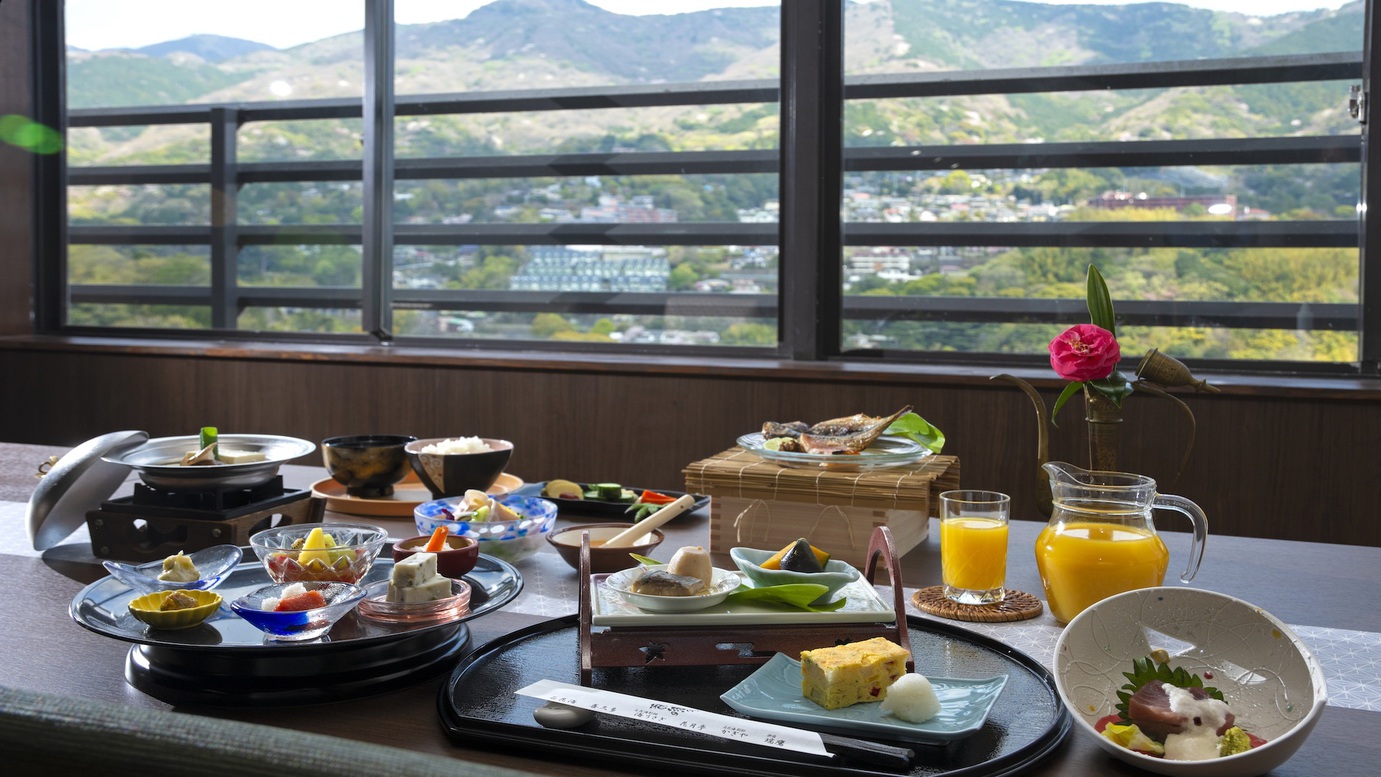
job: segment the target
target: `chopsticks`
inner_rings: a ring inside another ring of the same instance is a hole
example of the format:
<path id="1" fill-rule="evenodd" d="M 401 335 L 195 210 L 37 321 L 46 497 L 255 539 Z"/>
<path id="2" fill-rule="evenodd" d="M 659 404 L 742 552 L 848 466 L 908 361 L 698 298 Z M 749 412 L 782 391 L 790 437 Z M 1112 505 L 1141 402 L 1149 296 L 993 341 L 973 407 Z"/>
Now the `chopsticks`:
<path id="1" fill-rule="evenodd" d="M 906 772 L 910 771 L 915 754 L 914 750 L 902 747 L 887 745 L 867 740 L 841 736 L 821 732 L 820 736 L 827 750 L 841 759 L 855 764 L 868 766 L 895 772 Z"/>

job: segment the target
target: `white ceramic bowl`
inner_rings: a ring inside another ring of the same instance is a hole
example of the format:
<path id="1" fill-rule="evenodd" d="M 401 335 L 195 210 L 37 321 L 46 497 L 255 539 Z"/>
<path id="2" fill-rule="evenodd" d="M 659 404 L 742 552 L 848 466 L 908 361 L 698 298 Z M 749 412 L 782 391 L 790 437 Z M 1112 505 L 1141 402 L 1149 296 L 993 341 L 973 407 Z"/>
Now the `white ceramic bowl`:
<path id="1" fill-rule="evenodd" d="M 1320 718 L 1327 699 L 1323 670 L 1310 650 L 1284 623 L 1252 604 L 1216 592 L 1182 587 L 1154 587 L 1111 596 L 1084 610 L 1067 625 L 1056 645 L 1054 673 L 1058 691 L 1077 724 L 1113 757 L 1148 771 L 1175 777 L 1253 777 L 1267 772 L 1291 758 Z M 1115 711 L 1116 693 L 1127 681 L 1122 672 L 1131 671 L 1132 661 L 1160 648 L 1170 653 L 1170 665 L 1203 676 L 1205 684 L 1219 688 L 1236 718 L 1236 725 L 1268 742 L 1243 753 L 1206 761 L 1173 761 L 1140 754 L 1120 746 L 1096 732 L 1095 722 Z"/>

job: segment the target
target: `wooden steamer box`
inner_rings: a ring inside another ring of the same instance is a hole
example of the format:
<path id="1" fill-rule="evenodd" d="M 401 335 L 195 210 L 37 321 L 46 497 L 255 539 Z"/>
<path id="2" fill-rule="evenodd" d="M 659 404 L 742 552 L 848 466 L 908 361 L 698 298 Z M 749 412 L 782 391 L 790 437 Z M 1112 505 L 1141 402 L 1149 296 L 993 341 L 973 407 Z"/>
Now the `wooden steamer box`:
<path id="1" fill-rule="evenodd" d="M 910 465 L 864 470 L 797 468 L 766 461 L 739 447 L 693 463 L 684 469 L 687 492 L 711 496 L 710 552 L 726 554 L 734 546 L 777 550 L 802 536 L 837 559 L 861 568 L 865 563 L 871 535 L 876 526 L 888 526 L 899 558 L 927 538 L 930 517 L 939 515 L 939 493 L 959 487 L 959 458 L 952 456 L 934 455 Z"/>

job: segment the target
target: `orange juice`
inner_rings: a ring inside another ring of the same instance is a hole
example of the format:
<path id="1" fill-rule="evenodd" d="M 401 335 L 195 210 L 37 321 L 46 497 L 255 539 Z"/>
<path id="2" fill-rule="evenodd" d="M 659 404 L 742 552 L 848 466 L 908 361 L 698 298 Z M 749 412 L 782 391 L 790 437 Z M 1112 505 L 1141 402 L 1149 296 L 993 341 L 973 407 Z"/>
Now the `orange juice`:
<path id="1" fill-rule="evenodd" d="M 1071 522 L 1046 527 L 1038 537 L 1035 547 L 1037 565 L 1052 615 L 1061 623 L 1066 623 L 1090 605 L 1111 595 L 1141 588 L 1162 585 L 1170 556 L 1163 542 L 1152 532 L 1144 528 L 1097 522 Z"/>
<path id="2" fill-rule="evenodd" d="M 976 591 L 988 591 L 1002 588 L 1005 576 L 1008 536 L 1008 524 L 1004 521 L 979 517 L 946 519 L 941 522 L 941 548 L 943 581 L 946 586 Z"/>

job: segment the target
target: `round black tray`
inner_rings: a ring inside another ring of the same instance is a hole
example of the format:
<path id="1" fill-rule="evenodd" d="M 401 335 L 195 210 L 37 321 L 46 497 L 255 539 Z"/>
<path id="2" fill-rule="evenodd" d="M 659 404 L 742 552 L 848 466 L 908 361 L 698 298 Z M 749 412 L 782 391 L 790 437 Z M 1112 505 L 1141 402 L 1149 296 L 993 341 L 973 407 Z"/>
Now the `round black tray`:
<path id="1" fill-rule="evenodd" d="M 200 626 L 178 631 L 151 630 L 128 613 L 128 604 L 138 594 L 111 576 L 97 581 L 76 594 L 69 611 L 75 622 L 99 634 L 133 643 L 126 660 L 126 678 L 131 685 L 152 696 L 175 704 L 266 705 L 318 703 L 386 692 L 447 670 L 469 645 L 470 633 L 464 622 L 506 605 L 518 595 L 523 585 L 521 574 L 509 563 L 481 554 L 474 569 L 463 578 L 472 586 L 469 610 L 461 618 L 439 622 L 398 624 L 373 620 L 353 611 L 337 622 L 324 638 L 302 642 L 276 642 L 232 612 L 227 604 L 238 596 L 271 583 L 261 563 L 243 563 L 215 590 L 225 601 L 219 610 Z M 365 584 L 389 578 L 393 561 L 385 556 L 377 560 L 363 580 Z"/>
<path id="2" fill-rule="evenodd" d="M 439 694 L 439 711 L 444 728 L 456 743 L 546 754 L 556 759 L 570 759 L 572 755 L 636 769 L 674 769 L 692 772 L 787 777 L 895 774 L 860 765 L 830 764 L 780 757 L 779 752 L 606 714 L 574 730 L 544 729 L 531 714 L 543 702 L 514 692 L 542 678 L 579 684 L 578 617 L 571 615 L 515 632 L 474 650 L 462 660 Z M 1053 676 L 1035 660 L 1010 646 L 944 623 L 908 617 L 909 636 L 917 673 L 949 677 L 989 677 L 1006 674 L 1009 680 L 980 731 L 944 747 L 885 741 L 915 750 L 911 775 L 1004 775 L 1016 773 L 1045 758 L 1069 735 L 1072 720 L 1057 692 Z M 743 718 L 719 697 L 758 668 L 750 663 L 715 666 L 673 666 L 594 669 L 593 687 Z"/>

